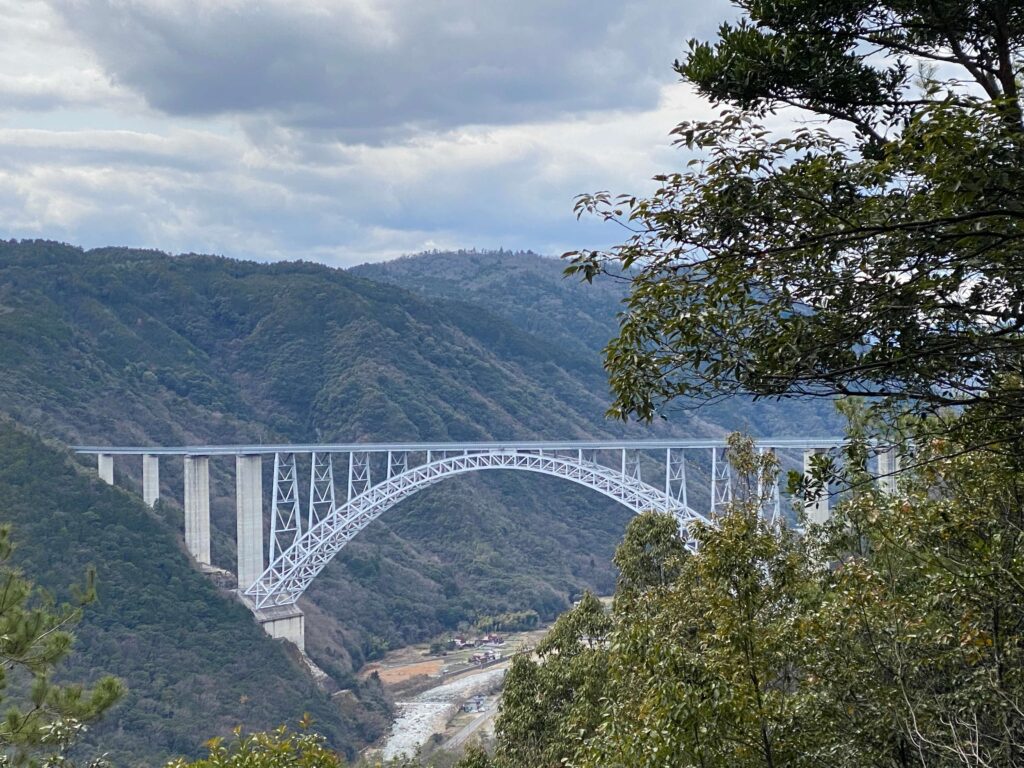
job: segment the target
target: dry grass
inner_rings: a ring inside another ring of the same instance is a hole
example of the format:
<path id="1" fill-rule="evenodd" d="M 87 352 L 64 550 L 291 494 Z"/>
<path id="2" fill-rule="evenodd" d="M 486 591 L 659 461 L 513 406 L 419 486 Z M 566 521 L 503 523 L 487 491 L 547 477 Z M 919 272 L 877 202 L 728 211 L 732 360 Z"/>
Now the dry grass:
<path id="1" fill-rule="evenodd" d="M 376 664 L 369 665 L 363 669 L 360 676 L 365 677 L 376 671 L 383 684 L 391 686 L 399 685 L 413 677 L 424 676 L 438 676 L 444 663 L 442 659 L 432 659 L 430 660 L 397 666 L 384 666 Z"/>

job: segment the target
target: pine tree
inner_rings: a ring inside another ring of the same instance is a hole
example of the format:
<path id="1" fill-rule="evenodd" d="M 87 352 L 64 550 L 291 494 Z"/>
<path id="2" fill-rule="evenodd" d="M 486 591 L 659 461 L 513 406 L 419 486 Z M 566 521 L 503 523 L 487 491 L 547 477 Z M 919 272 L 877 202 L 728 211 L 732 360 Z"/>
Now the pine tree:
<path id="1" fill-rule="evenodd" d="M 0 526 L 0 683 L 0 702 L 7 706 L 0 724 L 0 765 L 69 766 L 68 751 L 89 723 L 100 717 L 123 695 L 123 685 L 113 677 L 103 677 L 90 691 L 78 684 L 56 684 L 51 678 L 72 649 L 74 637 L 71 631 L 82 615 L 82 607 L 95 599 L 94 576 L 90 571 L 83 586 L 73 590 L 76 604 L 56 604 L 53 599 L 9 563 L 14 548 L 8 526 Z M 101 758 L 90 765 L 102 764 Z"/>

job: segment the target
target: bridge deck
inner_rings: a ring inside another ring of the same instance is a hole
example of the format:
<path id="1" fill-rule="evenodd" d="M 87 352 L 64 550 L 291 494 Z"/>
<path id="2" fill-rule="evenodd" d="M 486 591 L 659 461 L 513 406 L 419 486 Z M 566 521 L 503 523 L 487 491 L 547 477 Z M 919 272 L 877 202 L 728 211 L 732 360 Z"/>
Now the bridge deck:
<path id="1" fill-rule="evenodd" d="M 385 443 L 200 445 L 167 447 L 151 446 L 72 446 L 74 451 L 81 454 L 129 455 L 271 455 L 276 453 L 349 452 L 504 451 L 636 450 L 695 449 L 723 447 L 726 441 L 721 438 L 681 438 L 675 439 L 641 440 L 617 439 L 582 441 L 533 441 L 465 442 Z M 831 436 L 813 436 L 809 437 L 772 437 L 754 438 L 757 446 L 775 448 L 827 448 L 843 444 L 846 438 Z"/>

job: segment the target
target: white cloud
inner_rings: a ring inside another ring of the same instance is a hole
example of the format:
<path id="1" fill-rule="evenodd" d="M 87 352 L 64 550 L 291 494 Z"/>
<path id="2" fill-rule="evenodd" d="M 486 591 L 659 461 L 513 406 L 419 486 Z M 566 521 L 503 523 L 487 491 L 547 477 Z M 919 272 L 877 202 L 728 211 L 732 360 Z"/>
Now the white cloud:
<path id="1" fill-rule="evenodd" d="M 0 102 L 6 110 L 18 109 L 35 110 L 84 105 L 113 105 L 135 100 L 134 96 L 118 89 L 89 47 L 79 41 L 52 6 L 40 0 L 0 0 L 0 28 L 3 32 L 4 45 L 0 47 Z"/>
<path id="2" fill-rule="evenodd" d="M 0 2 L 0 26 L 16 43 L 0 54 L 0 94 L 23 94 L 0 109 L 0 216 L 6 236 L 54 237 L 89 246 L 120 244 L 261 258 L 308 258 L 344 265 L 432 247 L 529 247 L 550 252 L 611 242 L 622 234 L 574 222 L 572 196 L 599 188 L 645 192 L 648 177 L 685 159 L 667 148 L 671 126 L 706 109 L 687 89 L 674 83 L 670 63 L 687 37 L 699 31 L 677 2 L 581 3 L 381 0 L 225 2 L 113 0 L 59 0 L 58 4 Z"/>

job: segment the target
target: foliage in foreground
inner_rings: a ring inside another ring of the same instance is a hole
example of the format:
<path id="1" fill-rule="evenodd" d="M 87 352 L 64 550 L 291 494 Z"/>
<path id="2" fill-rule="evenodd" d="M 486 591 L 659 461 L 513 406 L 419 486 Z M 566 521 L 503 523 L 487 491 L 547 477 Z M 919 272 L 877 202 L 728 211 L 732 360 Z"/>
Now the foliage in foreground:
<path id="1" fill-rule="evenodd" d="M 178 760 L 168 763 L 167 768 L 338 768 L 345 765 L 336 752 L 328 748 L 323 737 L 309 730 L 311 723 L 307 717 L 300 722 L 298 731 L 292 731 L 284 725 L 272 731 L 244 734 L 240 728 L 236 729 L 231 739 L 214 738 L 207 743 L 208 757 L 193 762 Z"/>
<path id="2" fill-rule="evenodd" d="M 855 440 L 847 457 L 854 494 L 838 506 L 834 522 L 799 537 L 757 515 L 775 468 L 772 457 L 754 455 L 748 442 L 734 438 L 731 447 L 741 491 L 718 527 L 697 528 L 697 554 L 673 547 L 674 525 L 658 525 L 655 514 L 634 520 L 620 553 L 645 564 L 647 574 L 675 573 L 673 580 L 649 579 L 641 590 L 626 576 L 610 616 L 598 615 L 587 601 L 558 623 L 546 645 L 564 652 L 544 657 L 542 665 L 520 659 L 509 674 L 498 720 L 494 765 L 503 768 L 550 766 L 821 766 L 1015 766 L 1024 758 L 1024 534 L 1020 501 L 1024 496 L 1024 465 L 1014 452 L 963 452 L 960 445 L 936 441 L 920 448 L 897 493 L 887 495 L 863 479 L 864 443 Z"/>
<path id="3" fill-rule="evenodd" d="M 18 699 L 8 695 L 0 699 L 7 706 L 0 724 L 0 765 L 67 765 L 66 754 L 88 723 L 97 719 L 123 695 L 122 684 L 113 677 L 104 677 L 90 691 L 78 684 L 56 684 L 51 679 L 71 649 L 74 639 L 71 631 L 81 616 L 80 607 L 95 598 L 91 574 L 84 588 L 77 593 L 78 606 L 54 604 L 53 599 L 8 563 L 13 549 L 9 526 L 0 526 L 0 680 L 0 691 L 13 691 Z"/>
<path id="4" fill-rule="evenodd" d="M 1014 0 L 768 0 L 734 0 L 744 18 L 723 24 L 716 42 L 693 41 L 675 70 L 721 110 L 714 120 L 684 122 L 673 131 L 679 144 L 697 155 L 686 170 L 656 177 L 661 187 L 649 198 L 584 195 L 577 208 L 623 224 L 633 236 L 611 252 L 572 252 L 570 270 L 588 278 L 629 267 L 633 282 L 618 337 L 605 350 L 617 415 L 652 419 L 668 402 L 685 397 L 691 405 L 740 391 L 758 396 L 866 396 L 905 410 L 971 405 L 971 416 L 1024 418 L 1020 360 L 1024 349 L 1024 274 L 1019 268 L 1024 232 L 1024 117 L 1020 86 L 1024 63 L 1024 5 Z M 780 135 L 768 118 L 784 108 L 801 123 Z"/>

